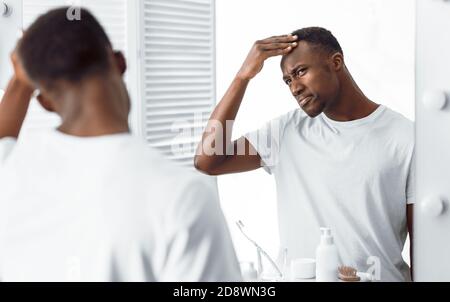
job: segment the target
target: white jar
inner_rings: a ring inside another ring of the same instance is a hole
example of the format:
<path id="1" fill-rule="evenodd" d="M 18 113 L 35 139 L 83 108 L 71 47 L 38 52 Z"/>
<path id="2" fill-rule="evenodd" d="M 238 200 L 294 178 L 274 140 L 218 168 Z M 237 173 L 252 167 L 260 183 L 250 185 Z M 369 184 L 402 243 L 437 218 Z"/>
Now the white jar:
<path id="1" fill-rule="evenodd" d="M 300 259 L 296 259 L 292 260 L 291 265 L 291 278 L 292 280 L 301 279 L 311 279 L 315 277 L 316 271 L 316 263 L 315 259 L 307 258 L 298 258 Z"/>

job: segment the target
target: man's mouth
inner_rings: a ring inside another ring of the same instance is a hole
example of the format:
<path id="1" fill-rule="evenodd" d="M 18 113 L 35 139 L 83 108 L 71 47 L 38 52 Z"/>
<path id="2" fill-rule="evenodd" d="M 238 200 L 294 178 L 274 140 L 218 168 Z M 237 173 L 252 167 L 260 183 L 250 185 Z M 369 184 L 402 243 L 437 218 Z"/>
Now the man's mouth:
<path id="1" fill-rule="evenodd" d="M 307 105 L 312 99 L 313 101 L 313 96 L 307 96 L 307 97 L 299 99 L 298 100 L 300 106 L 303 107 Z"/>

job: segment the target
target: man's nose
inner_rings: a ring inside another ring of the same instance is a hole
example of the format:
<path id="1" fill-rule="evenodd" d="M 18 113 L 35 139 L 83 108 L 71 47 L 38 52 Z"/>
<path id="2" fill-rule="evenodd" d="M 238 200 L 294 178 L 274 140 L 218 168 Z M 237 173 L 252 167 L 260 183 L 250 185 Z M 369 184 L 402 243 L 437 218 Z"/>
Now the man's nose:
<path id="1" fill-rule="evenodd" d="M 294 96 L 298 96 L 299 95 L 304 91 L 305 87 L 301 82 L 302 81 L 297 80 L 293 80 L 290 87 L 291 91 L 291 92 Z"/>

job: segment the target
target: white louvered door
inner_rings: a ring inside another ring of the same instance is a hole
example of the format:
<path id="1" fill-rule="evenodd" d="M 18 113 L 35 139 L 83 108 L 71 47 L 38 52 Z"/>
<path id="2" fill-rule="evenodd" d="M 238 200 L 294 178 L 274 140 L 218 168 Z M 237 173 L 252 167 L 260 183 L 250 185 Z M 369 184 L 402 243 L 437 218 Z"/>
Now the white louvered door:
<path id="1" fill-rule="evenodd" d="M 142 81 L 140 90 L 142 103 L 142 134 L 149 145 L 158 149 L 167 157 L 188 166 L 193 166 L 193 158 L 197 144 L 215 103 L 215 43 L 214 0 L 142 0 L 141 44 L 141 69 Z"/>
<path id="2" fill-rule="evenodd" d="M 115 48 L 124 51 L 125 55 L 127 51 L 127 0 L 86 0 L 78 1 L 56 0 L 23 0 L 23 16 L 24 28 L 26 28 L 40 15 L 53 8 L 70 5 L 80 5 L 89 9 L 98 19 L 105 28 Z M 54 127 L 58 125 L 60 121 L 58 116 L 45 112 L 35 99 L 33 100 L 30 107 L 21 135 L 26 136 L 38 131 Z"/>

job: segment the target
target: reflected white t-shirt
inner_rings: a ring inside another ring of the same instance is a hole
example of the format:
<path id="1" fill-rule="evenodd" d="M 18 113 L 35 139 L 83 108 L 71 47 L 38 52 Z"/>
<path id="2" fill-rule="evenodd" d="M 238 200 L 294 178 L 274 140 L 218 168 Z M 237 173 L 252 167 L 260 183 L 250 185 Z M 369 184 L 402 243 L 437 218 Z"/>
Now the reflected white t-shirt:
<path id="1" fill-rule="evenodd" d="M 214 183 L 197 173 L 174 165 L 142 142 L 128 134 L 120 134 L 89 138 L 82 138 L 65 135 L 56 130 L 15 142 L 14 138 L 0 140 L 0 279 L 5 281 L 241 281 L 240 271 L 225 220 L 221 211 Z"/>
<path id="2" fill-rule="evenodd" d="M 313 259 L 320 239 L 320 227 L 331 227 L 338 250 L 341 264 L 353 266 L 363 273 L 380 265 L 380 276 L 382 281 L 410 281 L 409 268 L 401 256 L 407 234 L 407 204 L 414 203 L 414 187 L 413 182 L 414 124 L 406 118 L 384 106 L 380 106 L 371 114 L 364 118 L 347 122 L 339 122 L 331 120 L 324 114 L 312 119 L 300 109 L 288 113 L 268 123 L 258 131 L 245 135 L 261 156 L 265 170 L 274 175 L 277 187 L 278 213 L 281 248 L 288 248 L 289 259 L 308 257 Z"/>

